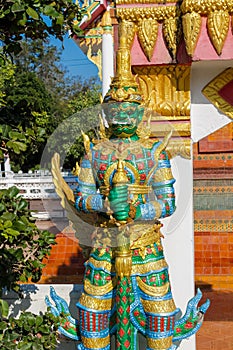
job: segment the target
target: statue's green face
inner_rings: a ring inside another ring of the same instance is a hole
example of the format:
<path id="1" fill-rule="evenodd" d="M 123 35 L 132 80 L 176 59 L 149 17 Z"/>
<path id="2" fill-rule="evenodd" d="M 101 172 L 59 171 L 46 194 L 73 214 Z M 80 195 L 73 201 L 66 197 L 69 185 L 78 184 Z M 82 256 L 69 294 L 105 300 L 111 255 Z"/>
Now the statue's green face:
<path id="1" fill-rule="evenodd" d="M 111 125 L 113 134 L 119 137 L 129 137 L 134 135 L 140 122 L 141 122 L 144 110 L 138 103 L 132 102 L 123 102 L 117 103 L 111 103 L 104 107 L 104 109 L 108 123 Z"/>

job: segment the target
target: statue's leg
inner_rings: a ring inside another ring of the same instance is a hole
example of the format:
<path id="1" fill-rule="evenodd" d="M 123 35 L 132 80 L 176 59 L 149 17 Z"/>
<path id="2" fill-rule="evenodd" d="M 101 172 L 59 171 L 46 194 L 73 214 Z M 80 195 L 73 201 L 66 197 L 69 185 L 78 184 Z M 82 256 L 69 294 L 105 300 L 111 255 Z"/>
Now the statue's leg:
<path id="1" fill-rule="evenodd" d="M 146 330 L 147 346 L 147 350 L 170 350 L 173 346 L 172 341 L 174 330 L 175 320 L 176 314 L 180 311 L 175 306 L 170 292 L 163 297 L 157 298 L 150 297 L 146 299 L 141 299 L 144 310 L 146 315 L 147 323 Z"/>
<path id="2" fill-rule="evenodd" d="M 145 311 L 147 321 L 146 326 L 147 350 L 167 350 L 171 348 L 175 322 L 175 317 L 178 311 L 176 308 L 172 298 L 171 293 L 167 293 L 164 297 L 150 297 L 144 295 L 145 299 L 141 299 L 144 311 Z"/>
<path id="3" fill-rule="evenodd" d="M 111 256 L 105 252 L 106 257 L 102 254 L 100 258 L 99 250 L 96 249 L 91 255 L 86 265 L 84 280 L 84 290 L 77 304 L 79 317 L 79 330 L 81 338 L 81 344 L 77 345 L 79 350 L 89 350 L 93 349 L 106 350 L 110 350 L 110 322 L 113 305 L 113 298 L 114 276 L 111 272 Z"/>
<path id="4" fill-rule="evenodd" d="M 139 252 L 135 257 L 135 250 L 133 256 L 134 262 L 140 267 L 140 271 L 137 267 L 139 273 L 136 277 L 136 281 L 138 293 L 137 293 L 140 297 L 140 301 L 145 314 L 146 323 L 145 330 L 145 334 L 147 341 L 147 350 L 169 350 L 174 348 L 172 342 L 174 332 L 175 318 L 176 314 L 180 311 L 176 307 L 172 297 L 170 286 L 170 283 L 167 264 L 164 258 L 162 246 L 160 239 L 157 242 L 144 248 L 144 255 L 140 256 Z"/>
<path id="5" fill-rule="evenodd" d="M 79 303 L 77 304 L 79 311 L 79 328 L 81 339 L 82 344 L 78 345 L 78 349 L 103 349 L 105 350 L 110 349 L 110 326 L 111 302 L 112 298 L 102 300 L 98 298 L 95 298 L 87 294 L 83 293 L 80 298 Z"/>
<path id="6" fill-rule="evenodd" d="M 144 311 L 147 319 L 146 326 L 147 350 L 169 350 L 173 348 L 172 342 L 176 315 L 179 311 L 176 307 L 174 303 L 170 289 L 169 284 L 165 284 L 160 287 L 153 292 L 153 288 L 150 282 L 160 278 L 162 272 L 151 273 L 147 278 L 148 283 L 144 278 L 143 292 L 141 292 L 141 300 Z M 164 269 L 161 276 L 167 276 Z M 140 283 L 142 288 L 141 281 Z"/>

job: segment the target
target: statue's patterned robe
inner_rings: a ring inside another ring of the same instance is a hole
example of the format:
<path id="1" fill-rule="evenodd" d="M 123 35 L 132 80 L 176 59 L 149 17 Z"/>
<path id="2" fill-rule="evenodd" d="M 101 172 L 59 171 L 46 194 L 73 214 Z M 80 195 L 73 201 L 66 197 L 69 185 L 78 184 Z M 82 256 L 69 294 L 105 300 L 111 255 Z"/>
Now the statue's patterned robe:
<path id="1" fill-rule="evenodd" d="M 110 349 L 110 334 L 116 331 L 121 339 L 118 349 L 127 349 L 130 343 L 131 349 L 134 341 L 136 350 L 136 335 L 138 331 L 147 336 L 147 349 L 172 349 L 172 340 L 177 309 L 172 298 L 167 264 L 164 258 L 160 230 L 161 224 L 154 220 L 171 215 L 175 211 L 174 179 L 171 172 L 170 162 L 165 151 L 160 148 L 161 142 L 123 140 L 117 139 L 100 142 L 93 146 L 82 161 L 78 187 L 76 193 L 76 208 L 80 211 L 90 212 L 95 211 L 100 213 L 105 211 L 104 204 L 105 195 L 113 183 L 113 179 L 119 159 L 124 159 L 124 168 L 128 181 L 127 185 L 131 205 L 135 208 L 140 207 L 141 216 L 129 225 L 129 236 L 132 264 L 130 277 L 125 279 L 121 285 L 120 290 L 116 288 L 117 281 L 115 266 L 115 252 L 114 235 L 108 227 L 106 235 L 97 238 L 89 259 L 86 263 L 84 282 L 84 290 L 77 305 L 79 310 L 79 324 L 82 342 L 79 346 L 80 349 Z M 134 334 L 128 334 L 133 330 Z"/>

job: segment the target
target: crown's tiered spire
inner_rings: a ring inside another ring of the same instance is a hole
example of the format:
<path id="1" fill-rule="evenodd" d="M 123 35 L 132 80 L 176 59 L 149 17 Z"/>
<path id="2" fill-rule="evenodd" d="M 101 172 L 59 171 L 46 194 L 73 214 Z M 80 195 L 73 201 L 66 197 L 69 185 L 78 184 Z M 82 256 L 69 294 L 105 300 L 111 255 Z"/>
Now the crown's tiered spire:
<path id="1" fill-rule="evenodd" d="M 114 77 L 112 80 L 109 91 L 107 93 L 104 99 L 105 103 L 114 101 L 121 102 L 125 101 L 130 102 L 135 102 L 140 104 L 142 101 L 142 96 L 139 90 L 139 87 L 131 71 L 131 54 L 130 52 L 135 34 L 135 24 L 132 22 L 124 21 L 120 21 L 118 28 L 119 41 L 119 45 L 118 49 L 116 53 L 116 72 Z"/>

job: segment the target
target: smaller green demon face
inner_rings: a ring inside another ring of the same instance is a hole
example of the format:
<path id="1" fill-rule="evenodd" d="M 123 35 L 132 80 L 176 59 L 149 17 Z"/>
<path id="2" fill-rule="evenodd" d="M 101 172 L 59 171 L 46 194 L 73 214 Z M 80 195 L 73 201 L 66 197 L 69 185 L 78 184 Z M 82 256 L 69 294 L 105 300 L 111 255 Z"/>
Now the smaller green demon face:
<path id="1" fill-rule="evenodd" d="M 107 122 L 112 129 L 113 134 L 118 137 L 129 137 L 135 134 L 138 126 L 142 119 L 143 114 L 144 110 L 138 103 L 134 102 L 116 102 L 114 103 L 108 103 L 103 106 Z"/>

